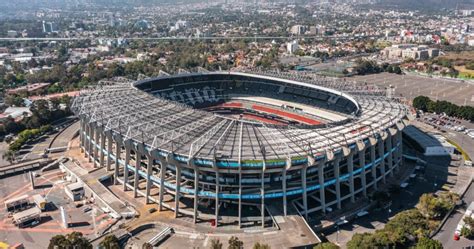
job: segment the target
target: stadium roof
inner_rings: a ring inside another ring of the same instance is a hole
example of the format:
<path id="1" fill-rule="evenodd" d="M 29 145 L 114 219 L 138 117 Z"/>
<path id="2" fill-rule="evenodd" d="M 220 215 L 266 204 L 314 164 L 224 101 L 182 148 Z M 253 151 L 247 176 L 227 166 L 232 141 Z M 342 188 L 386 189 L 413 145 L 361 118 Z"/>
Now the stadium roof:
<path id="1" fill-rule="evenodd" d="M 99 126 L 121 136 L 126 140 L 144 144 L 150 150 L 155 150 L 163 154 L 173 153 L 180 156 L 184 159 L 195 158 L 212 160 L 216 158 L 235 162 L 250 161 L 267 161 L 271 159 L 303 158 L 310 154 L 314 156 L 330 151 L 334 152 L 358 142 L 385 132 L 387 128 L 392 127 L 406 117 L 407 111 L 406 107 L 383 96 L 366 94 L 362 91 L 351 89 L 353 94 L 341 93 L 357 102 L 361 110 L 361 114 L 348 123 L 341 125 L 307 129 L 289 126 L 270 126 L 263 123 L 259 125 L 195 109 L 186 105 L 156 97 L 134 87 L 134 83 L 126 79 L 120 78 L 113 81 L 103 81 L 99 87 L 84 91 L 75 99 L 72 110 L 78 115 L 82 115 Z M 294 83 L 317 87 L 321 89 L 328 89 L 327 81 L 305 83 L 300 83 L 295 79 Z"/>

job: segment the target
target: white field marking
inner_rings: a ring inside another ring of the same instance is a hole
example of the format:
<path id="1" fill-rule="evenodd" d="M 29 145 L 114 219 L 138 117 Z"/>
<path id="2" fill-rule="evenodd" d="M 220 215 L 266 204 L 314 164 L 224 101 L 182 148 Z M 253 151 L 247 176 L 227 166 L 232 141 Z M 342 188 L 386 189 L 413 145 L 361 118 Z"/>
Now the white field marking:
<path id="1" fill-rule="evenodd" d="M 208 247 L 207 246 L 209 240 L 209 236 L 206 236 L 206 237 L 203 244 L 204 247 Z"/>
<path id="2" fill-rule="evenodd" d="M 277 231 L 270 231 L 268 232 L 264 232 L 263 234 L 264 236 L 277 234 L 279 232 Z"/>

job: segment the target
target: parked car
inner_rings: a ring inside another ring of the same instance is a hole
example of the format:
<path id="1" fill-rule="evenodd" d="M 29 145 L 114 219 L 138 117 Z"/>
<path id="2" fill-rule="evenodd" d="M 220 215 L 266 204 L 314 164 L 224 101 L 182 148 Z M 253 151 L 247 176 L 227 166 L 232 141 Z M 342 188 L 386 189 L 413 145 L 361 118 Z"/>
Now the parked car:
<path id="1" fill-rule="evenodd" d="M 456 241 L 460 239 L 460 234 L 456 231 L 454 234 L 453 239 Z"/>

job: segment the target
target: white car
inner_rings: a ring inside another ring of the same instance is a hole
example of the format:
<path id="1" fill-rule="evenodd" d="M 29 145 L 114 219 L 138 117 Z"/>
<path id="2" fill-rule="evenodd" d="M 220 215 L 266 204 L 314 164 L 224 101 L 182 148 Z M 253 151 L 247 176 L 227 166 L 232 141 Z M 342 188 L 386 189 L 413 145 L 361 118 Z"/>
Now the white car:
<path id="1" fill-rule="evenodd" d="M 362 211 L 361 211 L 356 214 L 358 217 L 362 217 L 368 214 L 369 214 L 369 212 L 364 210 Z"/>

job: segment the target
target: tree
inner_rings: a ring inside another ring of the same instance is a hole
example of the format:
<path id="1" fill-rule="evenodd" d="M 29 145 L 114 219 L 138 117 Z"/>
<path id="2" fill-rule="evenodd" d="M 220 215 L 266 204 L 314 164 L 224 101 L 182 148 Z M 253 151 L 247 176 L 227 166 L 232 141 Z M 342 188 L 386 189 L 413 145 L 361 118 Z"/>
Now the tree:
<path id="1" fill-rule="evenodd" d="M 329 242 L 323 242 L 325 243 L 321 243 L 315 246 L 313 249 L 339 249 L 340 247 L 333 243 Z"/>
<path id="2" fill-rule="evenodd" d="M 151 249 L 154 247 L 149 243 L 147 242 L 142 245 L 142 249 Z"/>
<path id="3" fill-rule="evenodd" d="M 470 239 L 470 238 L 474 237 L 474 218 L 470 217 L 471 216 L 467 216 L 462 220 L 466 223 L 461 231 L 461 235 L 465 237 Z M 465 228 L 467 229 L 464 229 Z"/>
<path id="4" fill-rule="evenodd" d="M 402 244 L 407 241 L 409 236 L 414 236 L 420 238 L 424 236 L 428 235 L 430 228 L 429 223 L 421 213 L 418 209 L 411 209 L 399 213 L 387 223 L 384 229 L 388 232 L 398 233 L 401 236 L 399 241 L 396 242 Z"/>
<path id="5" fill-rule="evenodd" d="M 421 237 L 414 248 L 415 249 L 443 249 L 442 243 L 437 240 L 432 239 L 424 237 Z"/>
<path id="6" fill-rule="evenodd" d="M 233 236 L 229 239 L 228 243 L 229 245 L 228 244 L 228 249 L 239 249 L 243 248 L 243 242 L 238 239 L 237 237 Z"/>
<path id="7" fill-rule="evenodd" d="M 370 198 L 371 200 L 376 202 L 378 207 L 382 207 L 386 204 L 390 202 L 391 200 L 389 193 L 388 193 L 384 191 L 377 191 L 373 193 Z"/>
<path id="8" fill-rule="evenodd" d="M 363 233 L 361 234 L 357 233 L 353 235 L 351 240 L 347 243 L 347 248 L 350 249 L 368 249 L 377 248 L 380 246 L 376 243 L 374 235 L 369 233 Z"/>
<path id="9" fill-rule="evenodd" d="M 363 75 L 379 73 L 382 71 L 382 68 L 378 66 L 376 62 L 371 60 L 367 60 L 359 59 L 356 62 L 356 67 L 355 65 L 354 70 L 358 73 L 356 74 Z"/>
<path id="10" fill-rule="evenodd" d="M 211 245 L 210 248 L 213 249 L 221 249 L 223 248 L 223 244 L 219 241 L 221 240 L 216 239 L 212 239 L 211 241 Z"/>
<path id="11" fill-rule="evenodd" d="M 62 248 L 67 248 L 71 246 L 70 243 L 70 241 L 63 235 L 55 235 L 50 239 L 50 243 L 48 247 L 48 249 L 54 249 L 55 247 Z"/>
<path id="12" fill-rule="evenodd" d="M 253 249 L 270 249 L 271 247 L 269 245 L 265 244 L 261 244 L 258 242 L 254 244 Z"/>
<path id="13" fill-rule="evenodd" d="M 393 73 L 398 74 L 402 74 L 402 71 L 399 65 L 395 65 L 394 67 L 393 65 Z"/>
<path id="14" fill-rule="evenodd" d="M 5 98 L 5 103 L 9 106 L 18 106 L 16 107 L 25 106 L 24 101 L 22 97 L 18 95 L 7 95 Z"/>
<path id="15" fill-rule="evenodd" d="M 428 111 L 428 106 L 431 101 L 429 97 L 423 96 L 417 96 L 419 97 L 415 97 L 413 101 L 413 107 L 424 112 Z"/>
<path id="16" fill-rule="evenodd" d="M 470 62 L 465 65 L 466 69 L 470 70 L 474 70 L 474 61 L 472 61 Z"/>
<path id="17" fill-rule="evenodd" d="M 452 103 L 445 101 L 431 101 L 428 97 L 424 96 L 417 96 L 413 101 L 413 106 L 417 109 L 429 112 L 445 113 L 449 116 L 453 116 L 465 119 L 470 121 L 474 121 L 474 107 L 470 106 L 458 106 Z"/>
<path id="18" fill-rule="evenodd" d="M 15 158 L 15 153 L 13 151 L 9 150 L 7 150 L 7 152 L 6 150 L 2 156 L 3 159 L 8 161 L 11 165 L 12 164 Z"/>
<path id="19" fill-rule="evenodd" d="M 120 249 L 119 241 L 117 237 L 114 235 L 108 235 L 104 237 L 104 238 L 99 244 L 100 247 L 106 249 Z"/>
<path id="20" fill-rule="evenodd" d="M 448 210 L 454 206 L 454 204 L 442 198 L 438 198 L 434 196 L 435 195 L 428 193 L 424 193 L 419 199 L 419 201 L 416 207 L 423 215 L 429 219 L 432 219 L 436 217 L 439 217 L 445 214 Z"/>
<path id="21" fill-rule="evenodd" d="M 48 249 L 53 249 L 56 247 L 62 249 L 74 248 L 89 249 L 93 249 L 92 244 L 87 240 L 89 239 L 84 238 L 82 233 L 78 232 L 72 232 L 72 233 L 64 235 L 57 235 L 51 238 L 50 243 L 48 247 Z"/>

